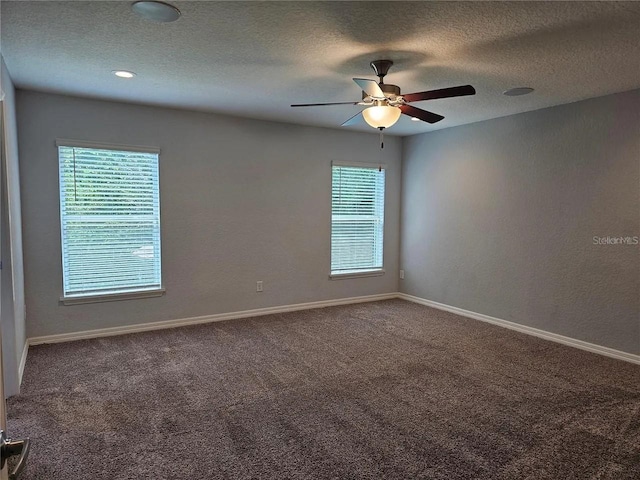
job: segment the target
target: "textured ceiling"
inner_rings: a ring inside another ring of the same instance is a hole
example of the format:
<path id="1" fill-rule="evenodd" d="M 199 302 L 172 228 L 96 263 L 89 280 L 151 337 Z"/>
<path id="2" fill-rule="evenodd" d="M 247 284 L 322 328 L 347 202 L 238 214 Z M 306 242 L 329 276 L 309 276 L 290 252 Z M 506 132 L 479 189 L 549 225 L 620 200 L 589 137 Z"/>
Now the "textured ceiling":
<path id="1" fill-rule="evenodd" d="M 404 93 L 472 83 L 478 92 L 476 96 L 422 102 L 414 104 L 447 117 L 435 126 L 403 117 L 387 134 L 406 135 L 532 110 L 640 87 L 640 3 L 632 2 L 208 2 L 174 1 L 184 15 L 175 23 L 159 24 L 136 17 L 127 1 L 52 2 L 1 1 L 1 49 L 17 87 L 68 94 L 227 113 L 234 115 L 335 128 L 362 108 L 357 106 L 290 108 L 291 103 L 358 101 L 361 94 L 351 77 L 375 78 L 368 64 L 373 59 L 388 58 L 395 62 L 385 82 L 399 85 Z M 534 86 L 535 93 L 521 97 L 502 96 L 502 91 L 515 86 Z M 127 69 L 138 73 L 133 80 L 121 80 L 110 74 L 113 69 Z M 372 131 L 367 125 L 348 128 Z"/>

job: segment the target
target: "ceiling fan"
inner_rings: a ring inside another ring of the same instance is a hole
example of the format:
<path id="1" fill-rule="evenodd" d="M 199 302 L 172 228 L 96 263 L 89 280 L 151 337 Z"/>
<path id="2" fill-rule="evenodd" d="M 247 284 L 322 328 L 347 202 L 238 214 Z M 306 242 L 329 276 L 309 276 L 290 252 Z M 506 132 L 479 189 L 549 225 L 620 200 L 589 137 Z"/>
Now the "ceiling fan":
<path id="1" fill-rule="evenodd" d="M 354 125 L 359 122 L 361 116 L 371 126 L 381 131 L 395 124 L 402 114 L 433 124 L 442 120 L 443 116 L 409 105 L 409 103 L 428 100 L 470 95 L 474 95 L 477 91 L 470 85 L 466 85 L 401 95 L 400 87 L 390 84 L 384 84 L 383 79 L 393 64 L 392 60 L 375 60 L 369 63 L 375 73 L 379 78 L 379 83 L 372 79 L 353 78 L 354 82 L 362 89 L 362 101 L 354 102 L 321 103 L 307 104 L 295 104 L 290 107 L 302 107 L 340 105 L 361 105 L 367 108 L 345 121 L 342 126 Z"/>

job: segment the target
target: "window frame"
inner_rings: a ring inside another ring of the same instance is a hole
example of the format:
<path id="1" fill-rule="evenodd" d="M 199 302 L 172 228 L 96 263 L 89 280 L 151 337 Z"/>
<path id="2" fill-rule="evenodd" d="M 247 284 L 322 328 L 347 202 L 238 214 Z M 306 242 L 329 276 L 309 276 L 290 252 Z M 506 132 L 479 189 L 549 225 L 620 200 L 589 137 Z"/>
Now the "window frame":
<path id="1" fill-rule="evenodd" d="M 61 191 L 62 185 L 60 175 L 60 147 L 81 148 L 99 150 L 110 150 L 135 153 L 147 153 L 157 155 L 157 166 L 158 170 L 157 179 L 158 211 L 159 263 L 160 275 L 160 286 L 156 288 L 146 288 L 142 287 L 138 290 L 134 290 L 123 292 L 92 293 L 80 295 L 65 295 L 65 270 L 63 262 L 61 266 L 62 294 L 59 301 L 63 305 L 74 305 L 156 297 L 164 295 L 165 291 L 162 272 L 162 255 L 160 189 L 160 157 L 161 151 L 159 147 L 116 144 L 58 138 L 55 142 L 58 174 L 58 190 L 60 238 L 61 242 L 60 247 L 61 261 L 64 262 L 64 231 L 62 226 L 63 218 Z"/>
<path id="2" fill-rule="evenodd" d="M 382 229 L 382 244 L 380 247 L 382 251 L 382 261 L 380 267 L 373 267 L 369 269 L 363 269 L 360 271 L 351 271 L 342 273 L 338 272 L 333 273 L 332 266 L 332 254 L 333 250 L 332 245 L 333 219 L 333 205 L 331 200 L 330 217 L 330 246 L 329 279 L 334 280 L 359 278 L 380 276 L 385 274 L 384 262 L 385 226 L 386 211 L 387 179 L 387 165 L 383 163 L 373 163 L 342 161 L 331 161 L 331 197 L 333 188 L 333 167 L 351 167 L 356 168 L 381 169 L 385 171 L 383 190 Z"/>

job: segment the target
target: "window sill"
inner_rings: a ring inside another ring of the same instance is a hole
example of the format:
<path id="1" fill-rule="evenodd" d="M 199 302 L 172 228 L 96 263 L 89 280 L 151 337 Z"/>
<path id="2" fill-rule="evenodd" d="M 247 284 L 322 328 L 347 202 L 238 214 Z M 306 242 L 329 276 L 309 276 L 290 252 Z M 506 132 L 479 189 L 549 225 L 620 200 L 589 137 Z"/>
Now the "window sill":
<path id="1" fill-rule="evenodd" d="M 110 294 L 85 296 L 67 297 L 61 297 L 59 302 L 63 305 L 72 305 L 118 301 L 157 297 L 164 295 L 166 289 L 162 288 L 160 289 L 148 290 L 142 291 Z"/>
<path id="2" fill-rule="evenodd" d="M 348 279 L 364 277 L 381 276 L 385 274 L 385 269 L 376 269 L 378 270 L 373 270 L 357 272 L 341 273 L 333 273 L 328 276 L 332 280 Z"/>

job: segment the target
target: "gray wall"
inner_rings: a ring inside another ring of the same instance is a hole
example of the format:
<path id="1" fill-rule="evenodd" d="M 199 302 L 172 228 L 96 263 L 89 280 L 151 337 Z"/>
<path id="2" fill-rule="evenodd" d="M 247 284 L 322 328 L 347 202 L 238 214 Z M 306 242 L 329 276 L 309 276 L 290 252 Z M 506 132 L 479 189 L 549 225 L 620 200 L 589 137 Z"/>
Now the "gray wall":
<path id="1" fill-rule="evenodd" d="M 23 91 L 18 91 L 18 110 L 23 208 L 28 337 L 307 302 L 397 291 L 401 154 L 401 139 L 388 137 L 381 152 L 377 135 L 274 123 L 193 112 L 106 102 Z M 70 306 L 59 305 L 62 289 L 56 137 L 100 142 L 161 147 L 160 176 L 163 280 L 167 291 L 165 297 Z M 330 187 L 332 159 L 365 162 L 384 162 L 388 165 L 384 261 L 387 275 L 345 280 L 329 280 L 330 254 Z M 264 293 L 256 293 L 256 280 L 264 281 Z"/>
<path id="2" fill-rule="evenodd" d="M 19 168 L 15 91 L 9 73 L 3 60 L 0 55 L 1 87 L 5 96 L 3 102 L 3 116 L 4 136 L 2 144 L 2 190 L 0 220 L 2 259 L 3 268 L 1 274 L 1 292 L 0 296 L 1 308 L 3 358 L 3 365 L 5 372 L 5 395 L 10 396 L 19 393 L 19 365 L 26 341 L 24 306 L 24 282 L 20 191 Z"/>
<path id="3" fill-rule="evenodd" d="M 638 246 L 594 245 L 593 236 L 640 236 L 640 91 L 633 91 L 429 133 L 404 139 L 401 235 L 401 268 L 405 268 L 405 278 L 399 285 L 404 293 L 632 353 L 640 353 L 640 250 Z"/>

